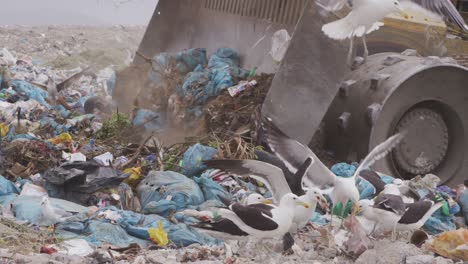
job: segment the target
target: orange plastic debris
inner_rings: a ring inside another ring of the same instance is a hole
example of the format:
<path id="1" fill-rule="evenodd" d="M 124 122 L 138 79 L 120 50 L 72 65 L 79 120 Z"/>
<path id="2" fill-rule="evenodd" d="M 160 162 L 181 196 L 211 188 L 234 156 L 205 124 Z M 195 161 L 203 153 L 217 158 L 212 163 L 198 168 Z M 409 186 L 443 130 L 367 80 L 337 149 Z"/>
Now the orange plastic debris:
<path id="1" fill-rule="evenodd" d="M 427 244 L 427 248 L 432 251 L 444 257 L 449 258 L 455 260 L 459 260 L 468 261 L 468 229 L 459 229 L 457 230 L 449 231 L 445 232 L 434 238 L 432 242 Z"/>

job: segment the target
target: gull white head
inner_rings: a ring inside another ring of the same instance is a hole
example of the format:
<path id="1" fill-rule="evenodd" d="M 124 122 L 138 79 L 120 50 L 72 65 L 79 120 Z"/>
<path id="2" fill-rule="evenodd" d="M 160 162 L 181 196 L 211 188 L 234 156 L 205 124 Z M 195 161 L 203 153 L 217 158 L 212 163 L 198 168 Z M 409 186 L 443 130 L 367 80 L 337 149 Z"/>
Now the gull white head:
<path id="1" fill-rule="evenodd" d="M 321 190 L 315 187 L 311 187 L 313 188 L 308 188 L 306 192 L 309 201 L 312 201 L 318 203 L 318 204 L 323 210 L 327 210 L 328 208 L 328 202 L 324 196 L 322 194 Z"/>
<path id="2" fill-rule="evenodd" d="M 270 200 L 265 198 L 261 195 L 257 193 L 251 193 L 247 198 L 247 203 L 248 205 L 255 204 L 263 203 L 264 204 L 270 204 L 273 202 Z"/>
<path id="3" fill-rule="evenodd" d="M 373 200 L 363 199 L 365 200 L 360 200 L 359 203 L 359 211 L 363 211 L 363 212 L 367 209 L 373 206 L 374 205 L 374 201 Z"/>
<path id="4" fill-rule="evenodd" d="M 393 12 L 399 13 L 403 13 L 404 11 L 399 1 L 400 0 L 383 0 L 382 2 L 389 7 L 391 5 Z"/>
<path id="5" fill-rule="evenodd" d="M 298 196 L 292 193 L 290 193 L 283 196 L 280 201 L 280 206 L 283 206 L 289 208 L 295 208 L 296 205 L 298 205 L 302 206 L 306 208 L 310 208 L 310 205 L 300 200 Z"/>

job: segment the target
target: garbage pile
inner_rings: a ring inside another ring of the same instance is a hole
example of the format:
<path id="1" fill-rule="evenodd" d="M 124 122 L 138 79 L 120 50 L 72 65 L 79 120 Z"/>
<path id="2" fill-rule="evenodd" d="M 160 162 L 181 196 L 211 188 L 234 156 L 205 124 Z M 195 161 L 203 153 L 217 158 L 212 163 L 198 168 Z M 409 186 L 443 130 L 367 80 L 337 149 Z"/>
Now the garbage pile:
<path id="1" fill-rule="evenodd" d="M 240 68 L 240 58 L 237 52 L 229 48 L 221 48 L 209 57 L 205 48 L 196 48 L 174 53 L 163 53 L 151 58 L 145 58 L 147 63 L 152 65 L 147 73 L 148 83 L 138 91 L 133 110 L 134 115 L 133 125 L 144 125 L 145 131 L 157 131 L 163 133 L 171 129 L 172 133 L 178 133 L 182 131 L 189 135 L 204 136 L 212 132 L 223 140 L 229 139 L 234 135 L 248 135 L 251 127 L 251 116 L 255 108 L 262 104 L 272 80 L 272 75 L 256 75 L 256 68 L 248 70 Z M 119 101 L 123 95 L 121 91 L 115 91 L 116 100 Z"/>
<path id="2" fill-rule="evenodd" d="M 192 244 L 217 245 L 220 241 L 198 232 L 188 225 L 199 220 L 181 213 L 184 209 L 201 210 L 225 205 L 220 199 L 231 199 L 234 193 L 239 200 L 257 188 L 247 181 L 228 192 L 222 185 L 212 179 L 216 174 L 199 165 L 201 161 L 217 155 L 220 143 L 205 141 L 213 147 L 183 143 L 169 148 L 162 146 L 157 137 L 148 137 L 142 142 L 126 140 L 126 136 L 142 129 L 157 130 L 149 121 L 138 122 L 154 112 L 141 109 L 131 119 L 123 113 L 119 113 L 111 98 L 112 90 L 115 80 L 115 73 L 109 67 L 94 74 L 87 69 L 59 70 L 20 59 L 4 48 L 2 58 L 0 101 L 1 114 L 0 131 L 1 140 L 0 191 L 2 219 L 42 227 L 53 226 L 53 235 L 61 239 L 67 239 L 77 249 L 92 246 L 110 245 L 121 248 L 137 244 L 142 247 L 154 246 L 161 247 L 184 247 Z M 227 65 L 238 63 L 232 50 L 225 49 L 218 59 L 209 61 L 212 69 L 205 74 L 216 76 L 199 94 L 193 105 L 201 107 L 210 97 L 214 97 L 234 84 L 230 71 L 222 69 Z M 234 111 L 257 107 L 262 101 L 248 102 L 244 95 L 250 96 L 253 90 L 250 86 L 243 96 L 225 98 L 225 107 Z M 184 85 L 185 92 L 195 95 L 196 90 Z M 251 118 L 244 113 L 242 126 L 248 124 Z M 61 251 L 44 245 L 43 252 Z M 225 179 L 223 185 L 234 183 Z M 90 251 L 86 250 L 78 255 L 85 255 Z M 212 102 L 212 106 L 223 102 Z"/>
<path id="3" fill-rule="evenodd" d="M 0 99 L 1 119 L 0 185 L 1 223 L 29 224 L 50 237 L 36 252 L 51 254 L 61 253 L 110 261 L 141 259 L 138 252 L 148 249 L 158 249 L 159 257 L 175 252 L 179 255 L 174 261 L 196 261 L 200 260 L 237 261 L 228 249 L 224 250 L 224 241 L 212 237 L 191 226 L 214 216 L 206 214 L 232 202 L 244 202 L 250 194 L 259 194 L 266 198 L 272 198 L 271 189 L 253 178 L 241 178 L 222 171 L 208 168 L 202 162 L 211 159 L 256 159 L 264 148 L 258 122 L 259 108 L 267 92 L 272 76 L 256 75 L 255 70 L 241 70 L 238 53 L 228 48 L 221 48 L 208 58 L 205 49 L 192 49 L 173 54 L 161 54 L 152 59 L 149 77 L 155 85 L 140 93 L 147 96 L 138 97 L 133 116 L 119 113 L 112 99 L 115 75 L 110 68 L 93 75 L 82 68 L 68 71 L 45 68 L 10 56 L 2 64 Z M 426 241 L 428 250 L 455 260 L 466 260 L 466 229 L 466 225 L 459 216 L 463 212 L 467 216 L 467 188 L 453 190 L 446 186 L 438 186 L 440 180 L 434 174 L 405 181 L 384 175 L 378 175 L 386 185 L 397 185 L 412 194 L 407 199 L 420 199 L 434 193 L 444 198 L 444 205 L 425 223 L 424 228 L 431 240 Z M 358 260 L 379 243 L 367 238 L 374 231 L 362 216 L 348 217 L 350 210 L 333 217 L 321 207 L 309 221 L 319 235 L 314 238 L 299 238 L 297 243 L 309 248 L 303 255 L 329 261 L 338 257 Z M 167 133 L 168 128 L 181 127 L 185 130 L 194 129 L 202 121 L 204 137 L 188 139 L 182 143 L 165 146 L 157 135 Z M 376 186 L 360 178 L 358 186 L 361 199 L 373 199 L 379 192 Z M 331 170 L 340 177 L 351 177 L 356 169 L 356 164 L 338 163 Z M 330 230 L 329 224 L 339 219 L 343 221 L 343 231 Z M 12 237 L 6 237 L 0 243 L 17 243 Z M 146 134 L 144 138 L 135 140 L 135 134 Z M 239 255 L 238 261 L 251 261 Z M 185 251 L 175 251 L 186 247 Z"/>

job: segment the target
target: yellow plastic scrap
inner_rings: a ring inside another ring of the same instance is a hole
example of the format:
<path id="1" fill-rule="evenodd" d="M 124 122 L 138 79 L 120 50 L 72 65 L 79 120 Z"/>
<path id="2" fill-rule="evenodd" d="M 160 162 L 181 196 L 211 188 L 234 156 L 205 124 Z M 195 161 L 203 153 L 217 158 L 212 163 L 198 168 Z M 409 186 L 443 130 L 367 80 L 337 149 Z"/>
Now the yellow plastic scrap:
<path id="1" fill-rule="evenodd" d="M 156 244 L 161 247 L 166 246 L 169 242 L 168 237 L 166 232 L 164 232 L 163 227 L 161 221 L 158 221 L 158 227 L 157 229 L 152 227 L 148 229 L 148 233 L 150 237 L 150 240 Z"/>
<path id="2" fill-rule="evenodd" d="M 124 182 L 131 186 L 136 186 L 138 183 L 141 177 L 141 167 L 132 167 L 134 168 L 129 168 L 124 170 L 123 173 L 126 174 L 130 174 L 130 175 L 126 180 L 125 178 Z"/>
<path id="3" fill-rule="evenodd" d="M 71 143 L 74 141 L 69 133 L 63 133 L 59 135 L 58 136 L 48 140 L 55 145 L 63 143 L 65 144 L 67 143 Z"/>
<path id="4" fill-rule="evenodd" d="M 9 128 L 8 124 L 4 123 L 0 123 L 0 137 L 4 137 L 8 134 L 9 130 Z"/>
<path id="5" fill-rule="evenodd" d="M 429 244 L 427 246 L 428 249 L 444 257 L 456 260 L 468 261 L 468 229 L 462 229 L 457 230 L 449 231 L 443 233 L 438 236 Z"/>

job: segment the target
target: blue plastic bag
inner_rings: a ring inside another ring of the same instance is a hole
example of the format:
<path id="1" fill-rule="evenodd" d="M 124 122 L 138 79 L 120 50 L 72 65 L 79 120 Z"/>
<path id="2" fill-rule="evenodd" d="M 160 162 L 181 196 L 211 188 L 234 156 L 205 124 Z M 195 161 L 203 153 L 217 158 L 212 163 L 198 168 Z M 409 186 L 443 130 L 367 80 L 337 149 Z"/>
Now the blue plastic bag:
<path id="1" fill-rule="evenodd" d="M 361 177 L 358 181 L 357 187 L 360 194 L 360 200 L 365 199 L 369 199 L 373 198 L 376 192 L 376 191 L 373 185 L 371 184 L 366 180 L 362 178 Z"/>
<path id="2" fill-rule="evenodd" d="M 446 216 L 442 215 L 439 211 L 436 211 L 426 222 L 424 225 L 424 228 L 429 234 L 434 235 L 439 233 L 456 229 L 456 226 L 452 219 L 454 217 L 450 216 Z"/>
<path id="3" fill-rule="evenodd" d="M 189 148 L 183 155 L 182 163 L 181 165 L 183 174 L 189 176 L 189 177 L 194 176 L 200 173 L 208 167 L 202 164 L 202 160 L 209 160 L 213 158 L 217 153 L 217 149 L 205 146 L 198 143 Z"/>
<path id="4" fill-rule="evenodd" d="M 176 206 L 177 210 L 186 208 L 191 205 L 198 205 L 204 202 L 203 194 L 199 186 L 191 179 L 181 174 L 170 171 L 151 171 L 140 183 L 137 188 L 137 192 L 143 209 L 151 202 L 157 202 L 164 199 L 165 200 L 174 202 Z M 149 205 L 154 205 L 154 203 Z"/>
<path id="5" fill-rule="evenodd" d="M 176 67 L 179 71 L 180 72 L 185 74 L 192 71 L 197 67 L 200 65 L 202 66 L 206 64 L 207 64 L 207 60 L 206 49 L 202 48 L 193 48 L 195 49 L 190 49 L 179 52 L 176 55 Z"/>
<path id="6" fill-rule="evenodd" d="M 49 97 L 48 96 L 48 93 L 40 88 L 35 86 L 28 82 L 21 80 L 13 80 L 12 79 L 11 84 L 14 88 L 14 90 L 18 92 L 26 95 L 30 98 L 36 101 L 42 105 L 48 108 L 51 106 L 46 102 L 45 98 Z"/>
<path id="7" fill-rule="evenodd" d="M 20 192 L 20 191 L 13 183 L 2 176 L 0 174 L 0 196 L 12 194 L 19 194 Z"/>
<path id="8" fill-rule="evenodd" d="M 172 212 L 177 210 L 177 205 L 175 202 L 166 200 L 162 199 L 157 201 L 152 201 L 148 203 L 142 208 L 142 212 L 146 214 L 156 214 L 167 217 Z"/>
<path id="9" fill-rule="evenodd" d="M 199 177 L 193 177 L 193 179 L 200 187 L 203 192 L 205 200 L 220 200 L 220 196 L 221 197 L 225 199 L 231 199 L 231 195 L 227 192 L 226 192 L 222 186 L 215 182 L 211 179 L 206 176 L 209 175 L 210 171 L 207 171 Z"/>
<path id="10" fill-rule="evenodd" d="M 90 220 L 85 231 L 85 232 L 91 234 L 85 239 L 94 245 L 98 246 L 102 243 L 108 243 L 115 246 L 122 247 L 126 247 L 133 243 L 137 243 L 143 246 L 147 246 L 148 242 L 129 235 L 126 230 L 119 225 L 117 225 L 106 222 L 94 220 Z"/>
<path id="11" fill-rule="evenodd" d="M 386 175 L 379 175 L 381 179 L 385 184 L 389 184 L 393 183 L 393 182 L 395 179 L 396 178 Z"/>
<path id="12" fill-rule="evenodd" d="M 356 167 L 356 166 L 345 163 L 337 163 L 331 167 L 331 171 L 336 175 L 342 177 L 352 177 L 357 168 Z"/>
<path id="13" fill-rule="evenodd" d="M 17 196 L 12 202 L 15 215 L 18 220 L 24 220 L 30 223 L 39 225 L 43 225 L 47 226 L 51 224 L 45 219 L 43 219 L 42 209 L 40 204 L 42 199 L 41 197 L 27 196 Z M 60 199 L 50 198 L 49 199 L 52 206 L 58 208 L 71 212 L 75 212 L 83 214 L 89 210 L 87 208 L 72 202 Z"/>

